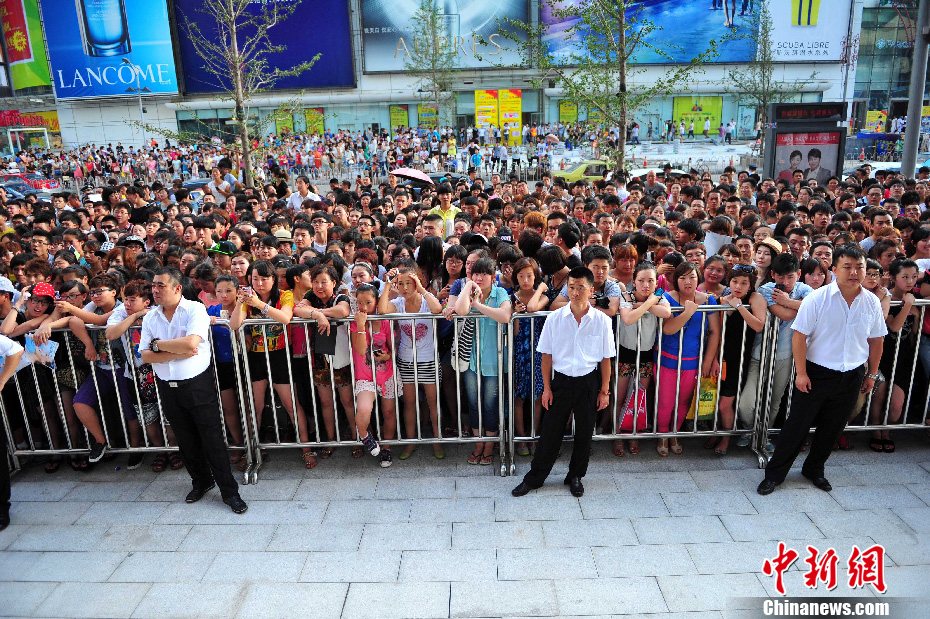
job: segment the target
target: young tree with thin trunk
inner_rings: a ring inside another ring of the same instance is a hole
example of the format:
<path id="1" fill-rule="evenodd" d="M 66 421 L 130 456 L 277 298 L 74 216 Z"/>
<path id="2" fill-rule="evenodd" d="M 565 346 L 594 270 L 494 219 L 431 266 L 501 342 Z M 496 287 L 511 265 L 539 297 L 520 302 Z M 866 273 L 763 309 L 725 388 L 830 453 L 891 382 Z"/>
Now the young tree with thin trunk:
<path id="1" fill-rule="evenodd" d="M 451 124 L 450 117 L 454 79 L 453 70 L 457 60 L 455 45 L 455 35 L 446 31 L 446 21 L 440 10 L 437 0 L 422 0 L 411 21 L 414 27 L 410 49 L 405 58 L 405 70 L 416 79 L 418 90 L 423 99 L 435 106 L 437 114 L 437 125 Z"/>
<path id="2" fill-rule="evenodd" d="M 571 24 L 556 36 L 571 47 L 568 53 L 557 58 L 550 52 L 546 27 L 508 20 L 510 25 L 527 34 L 526 39 L 513 39 L 521 45 L 527 64 L 540 72 L 535 87 L 546 87 L 552 81 L 562 88 L 565 98 L 587 109 L 589 118 L 596 115 L 607 128 L 617 128 L 618 132 L 603 148 L 614 170 L 624 170 L 626 162 L 626 128 L 628 119 L 633 112 L 654 98 L 665 97 L 679 90 L 701 71 L 701 65 L 717 57 L 718 43 L 712 39 L 706 48 L 684 63 L 674 60 L 667 50 L 675 33 L 668 33 L 661 47 L 652 43 L 661 28 L 644 16 L 642 3 L 634 0 L 579 0 L 569 3 L 552 0 L 540 0 L 556 20 Z M 634 63 L 636 57 L 646 52 L 659 56 L 670 63 L 661 75 L 655 67 L 649 68 L 649 78 L 645 79 L 646 67 Z"/>
<path id="3" fill-rule="evenodd" d="M 238 154 L 243 170 L 244 184 L 249 185 L 253 181 L 249 118 L 249 110 L 255 97 L 266 90 L 273 89 L 280 79 L 297 76 L 311 69 L 321 55 L 317 54 L 312 58 L 288 67 L 280 67 L 272 64 L 271 57 L 286 51 L 286 46 L 273 42 L 273 30 L 276 25 L 290 18 L 298 7 L 301 0 L 256 3 L 252 0 L 202 0 L 199 21 L 182 15 L 183 27 L 212 85 L 219 90 L 221 99 L 232 101 L 234 110 L 232 121 L 238 138 Z M 200 21 L 214 25 L 215 31 L 201 29 Z"/>

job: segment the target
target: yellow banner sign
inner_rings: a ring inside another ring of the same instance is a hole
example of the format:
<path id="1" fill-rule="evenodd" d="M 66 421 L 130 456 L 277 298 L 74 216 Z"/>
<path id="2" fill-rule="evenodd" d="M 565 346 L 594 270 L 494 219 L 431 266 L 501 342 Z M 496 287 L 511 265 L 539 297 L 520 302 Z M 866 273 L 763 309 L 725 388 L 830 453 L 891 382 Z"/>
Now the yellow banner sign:
<path id="1" fill-rule="evenodd" d="M 304 110 L 307 132 L 311 134 L 321 135 L 325 132 L 324 115 L 324 108 L 320 107 L 310 108 Z"/>
<path id="2" fill-rule="evenodd" d="M 398 127 L 407 127 L 409 124 L 409 113 L 407 105 L 390 105 L 389 108 L 390 128 L 391 132 L 395 131 Z"/>
<path id="3" fill-rule="evenodd" d="M 488 128 L 493 125 L 497 126 L 499 122 L 499 111 L 498 90 L 475 90 L 475 120 L 476 126 Z"/>
<path id="4" fill-rule="evenodd" d="M 559 122 L 566 124 L 573 124 L 578 122 L 578 106 L 576 102 L 563 100 L 559 102 Z"/>
<path id="5" fill-rule="evenodd" d="M 419 126 L 430 127 L 436 127 L 438 122 L 438 110 L 435 104 L 421 104 L 423 103 L 417 105 L 418 123 Z"/>
<path id="6" fill-rule="evenodd" d="M 867 110 L 865 128 L 868 132 L 882 133 L 886 131 L 887 117 L 887 112 L 880 110 Z"/>
<path id="7" fill-rule="evenodd" d="M 503 89 L 498 91 L 499 95 L 499 123 L 503 136 L 505 128 L 509 129 L 508 143 L 512 145 L 519 145 L 521 141 L 522 113 L 522 91 L 519 89 Z"/>
<path id="8" fill-rule="evenodd" d="M 709 131 L 716 132 L 722 120 L 723 114 L 723 98 L 719 96 L 687 96 L 673 98 L 673 117 L 676 133 L 680 122 L 684 121 L 686 130 L 690 130 L 690 126 L 693 121 L 695 134 L 702 134 L 706 120 L 710 121 Z"/>

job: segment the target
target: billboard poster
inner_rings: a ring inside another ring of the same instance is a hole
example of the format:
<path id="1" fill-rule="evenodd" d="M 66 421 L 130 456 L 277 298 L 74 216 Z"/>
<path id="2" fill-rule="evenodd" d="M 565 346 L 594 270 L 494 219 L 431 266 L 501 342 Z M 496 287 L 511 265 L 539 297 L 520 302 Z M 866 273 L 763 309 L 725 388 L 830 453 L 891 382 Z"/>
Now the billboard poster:
<path id="1" fill-rule="evenodd" d="M 851 0 L 769 0 L 769 7 L 772 19 L 772 52 L 774 60 L 780 62 L 807 62 L 838 61 L 842 59 L 844 43 L 849 24 Z"/>
<path id="2" fill-rule="evenodd" d="M 695 134 L 702 134 L 705 120 L 710 119 L 710 132 L 716 132 L 722 120 L 723 102 L 723 96 L 675 96 L 673 100 L 673 119 L 677 129 L 679 121 L 684 121 L 686 128 L 690 128 L 690 123 L 694 122 Z"/>
<path id="3" fill-rule="evenodd" d="M 887 112 L 883 110 L 868 110 L 866 113 L 865 131 L 876 133 L 884 132 L 887 124 Z"/>
<path id="4" fill-rule="evenodd" d="M 435 104 L 429 104 L 419 103 L 417 107 L 418 126 L 431 127 L 436 127 L 438 120 L 438 110 Z"/>
<path id="5" fill-rule="evenodd" d="M 0 0 L 0 17 L 8 59 L 10 75 L 13 90 L 51 85 L 51 81 L 43 38 L 37 0 Z"/>
<path id="6" fill-rule="evenodd" d="M 499 113 L 498 90 L 475 90 L 475 122 L 477 127 L 489 127 L 492 125 L 497 125 L 499 121 Z"/>
<path id="7" fill-rule="evenodd" d="M 286 47 L 281 53 L 267 55 L 270 67 L 290 68 L 298 63 L 311 60 L 318 52 L 322 55 L 310 70 L 296 76 L 279 79 L 275 85 L 275 90 L 355 87 L 355 79 L 348 3 L 344 0 L 263 0 L 253 2 L 256 13 L 269 2 L 285 5 L 297 4 L 293 14 L 287 19 L 279 22 L 268 31 L 271 43 Z M 204 60 L 198 56 L 188 35 L 187 23 L 196 23 L 207 38 L 216 32 L 215 16 L 203 14 L 203 0 L 174 0 L 184 93 L 211 93 L 229 89 L 229 82 L 219 83 L 217 77 L 204 70 Z M 241 36 L 246 37 L 250 34 L 243 27 Z"/>
<path id="8" fill-rule="evenodd" d="M 454 68 L 489 68 L 501 66 L 519 66 L 523 64 L 518 44 L 500 32 L 507 19 L 530 23 L 529 2 L 525 0 L 437 0 L 436 4 L 442 14 L 444 29 L 443 41 L 454 41 L 457 57 Z M 364 67 L 366 72 L 403 72 L 410 56 L 416 48 L 413 33 L 417 30 L 413 18 L 422 0 L 361 0 L 362 34 L 364 53 Z M 511 37 L 519 34 L 512 30 Z"/>
<path id="9" fill-rule="evenodd" d="M 281 112 L 274 115 L 274 119 L 276 136 L 277 135 L 293 134 L 294 130 L 294 120 L 292 112 Z"/>
<path id="10" fill-rule="evenodd" d="M 640 46 L 631 60 L 632 64 L 647 64 L 686 63 L 708 48 L 711 40 L 718 42 L 718 56 L 710 61 L 718 63 L 743 63 L 753 61 L 756 53 L 754 37 L 759 27 L 758 13 L 753 13 L 750 3 L 740 0 L 716 0 L 710 3 L 691 0 L 659 0 L 632 3 L 627 12 L 628 18 L 653 24 L 655 28 L 643 40 L 650 45 Z M 776 62 L 835 62 L 842 58 L 852 0 L 766 0 L 772 19 L 772 45 Z M 565 64 L 578 64 L 574 59 L 584 51 L 576 37 L 570 37 L 570 29 L 578 24 L 578 19 L 554 14 L 549 0 L 540 0 L 540 24 L 543 29 L 543 41 L 557 62 Z M 579 5 L 582 0 L 557 0 L 555 7 L 566 9 Z M 732 27 L 727 25 L 728 18 L 732 20 Z M 829 20 L 824 16 L 829 9 Z"/>
<path id="11" fill-rule="evenodd" d="M 407 127 L 409 124 L 409 113 L 407 105 L 396 104 L 389 106 L 390 129 L 392 133 L 395 130 L 399 127 Z"/>
<path id="12" fill-rule="evenodd" d="M 178 88 L 166 3 L 162 1 L 138 2 L 118 0 L 43 0 L 42 4 L 55 92 L 58 99 L 136 95 L 177 94 Z"/>
<path id="13" fill-rule="evenodd" d="M 576 102 L 563 100 L 559 102 L 559 122 L 565 124 L 573 124 L 578 122 L 578 106 Z"/>
<path id="14" fill-rule="evenodd" d="M 320 107 L 306 108 L 304 112 L 306 127 L 308 133 L 318 135 L 323 135 L 325 128 L 324 124 L 325 118 L 324 108 Z"/>
<path id="15" fill-rule="evenodd" d="M 816 179 L 819 186 L 825 186 L 828 179 L 833 176 L 839 163 L 841 135 L 838 130 L 828 132 L 810 132 L 782 133 L 776 134 L 775 149 L 775 168 L 778 178 L 791 181 L 793 173 L 797 170 L 803 171 L 805 179 Z"/>
<path id="16" fill-rule="evenodd" d="M 502 135 L 505 127 L 510 127 L 508 144 L 512 145 L 519 145 L 522 141 L 522 135 L 521 131 L 522 123 L 522 91 L 519 89 L 503 89 L 498 91 L 499 120 L 499 124 L 502 130 Z"/>

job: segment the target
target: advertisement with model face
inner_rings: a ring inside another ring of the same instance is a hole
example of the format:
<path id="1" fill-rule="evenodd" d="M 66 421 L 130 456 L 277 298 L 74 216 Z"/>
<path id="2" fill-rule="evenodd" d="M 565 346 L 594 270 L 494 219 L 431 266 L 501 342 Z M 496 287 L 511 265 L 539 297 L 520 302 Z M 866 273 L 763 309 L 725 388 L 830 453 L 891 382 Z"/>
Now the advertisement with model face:
<path id="1" fill-rule="evenodd" d="M 178 88 L 166 3 L 162 0 L 144 2 L 120 0 L 43 0 L 42 6 L 54 87 L 58 99 L 169 94 L 177 94 Z"/>
<path id="2" fill-rule="evenodd" d="M 795 133 L 778 133 L 776 137 L 775 150 L 775 170 L 778 178 L 793 182 L 794 172 L 801 171 L 803 180 L 815 179 L 819 186 L 824 186 L 842 163 L 839 159 L 841 137 L 840 132 L 797 132 Z"/>

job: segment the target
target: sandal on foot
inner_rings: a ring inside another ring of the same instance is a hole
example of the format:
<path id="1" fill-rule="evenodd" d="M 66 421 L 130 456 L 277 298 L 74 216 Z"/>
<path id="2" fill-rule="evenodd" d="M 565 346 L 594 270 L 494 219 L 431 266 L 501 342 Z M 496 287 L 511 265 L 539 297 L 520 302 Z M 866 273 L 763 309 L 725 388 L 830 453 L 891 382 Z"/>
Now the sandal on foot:
<path id="1" fill-rule="evenodd" d="M 76 472 L 83 472 L 87 470 L 88 463 L 80 456 L 73 456 L 69 458 L 69 464 L 72 470 Z"/>
<path id="2" fill-rule="evenodd" d="M 482 451 L 477 453 L 470 453 L 467 459 L 466 462 L 471 465 L 478 465 L 482 458 Z"/>
<path id="3" fill-rule="evenodd" d="M 398 458 L 400 460 L 405 460 L 410 458 L 414 452 L 416 448 L 412 446 L 408 446 L 402 451 Z"/>
<path id="4" fill-rule="evenodd" d="M 306 469 L 314 469 L 318 464 L 317 460 L 316 455 L 313 451 L 302 452 L 302 459 L 304 463 Z"/>
<path id="5" fill-rule="evenodd" d="M 894 441 L 890 439 L 885 439 L 883 442 L 883 453 L 891 453 L 895 452 L 896 447 Z"/>
<path id="6" fill-rule="evenodd" d="M 850 441 L 848 436 L 844 433 L 839 437 L 838 442 L 838 448 L 841 450 L 852 450 L 852 445 Z"/>
<path id="7" fill-rule="evenodd" d="M 884 446 L 885 440 L 877 438 L 872 438 L 869 442 L 869 446 L 872 451 L 877 452 L 884 452 Z"/>
<path id="8" fill-rule="evenodd" d="M 362 446 L 353 446 L 351 455 L 353 459 L 359 459 L 364 455 L 365 451 Z"/>
<path id="9" fill-rule="evenodd" d="M 624 457 L 624 449 L 622 440 L 614 441 L 614 444 L 612 452 L 615 457 Z"/>
<path id="10" fill-rule="evenodd" d="M 492 454 L 482 455 L 479 462 L 480 466 L 485 466 L 493 464 L 493 452 Z"/>
<path id="11" fill-rule="evenodd" d="M 673 454 L 677 455 L 681 455 L 683 452 L 683 448 L 680 443 L 675 440 L 675 442 L 670 443 L 670 450 Z"/>
<path id="12" fill-rule="evenodd" d="M 156 473 L 160 473 L 164 471 L 168 465 L 168 459 L 166 454 L 162 453 L 157 454 L 151 465 L 151 470 Z"/>
<path id="13" fill-rule="evenodd" d="M 434 445 L 433 450 L 433 454 L 435 459 L 439 460 L 443 460 L 446 456 L 443 448 L 438 445 Z"/>
<path id="14" fill-rule="evenodd" d="M 61 465 L 61 456 L 53 456 L 45 463 L 44 468 L 45 473 L 50 474 L 54 473 L 58 471 Z"/>
<path id="15" fill-rule="evenodd" d="M 184 463 L 182 458 L 178 453 L 173 453 L 169 455 L 169 465 L 172 470 L 178 470 L 184 467 Z"/>
<path id="16" fill-rule="evenodd" d="M 321 459 L 326 459 L 330 458 L 333 454 L 333 448 L 327 447 L 323 447 L 318 454 Z"/>
<path id="17" fill-rule="evenodd" d="M 517 450 L 517 455 L 524 457 L 526 457 L 530 455 L 530 451 L 528 446 L 524 443 L 524 444 L 520 445 Z"/>
<path id="18" fill-rule="evenodd" d="M 659 456 L 664 458 L 668 456 L 669 452 L 666 439 L 660 439 L 657 446 L 657 452 Z"/>
<path id="19" fill-rule="evenodd" d="M 629 453 L 632 455 L 638 455 L 640 452 L 639 444 L 638 441 L 632 440 L 629 443 Z"/>

